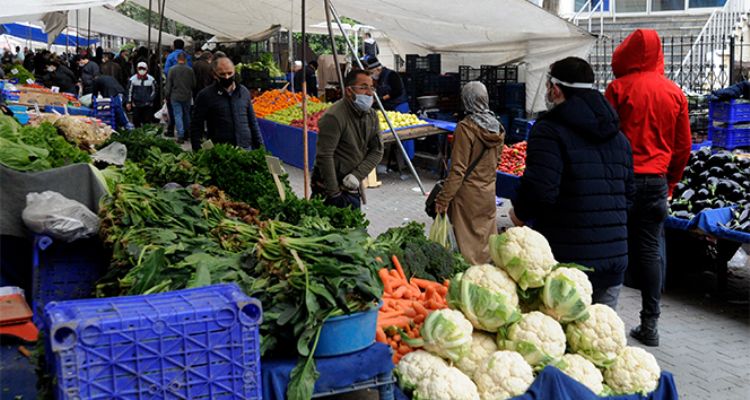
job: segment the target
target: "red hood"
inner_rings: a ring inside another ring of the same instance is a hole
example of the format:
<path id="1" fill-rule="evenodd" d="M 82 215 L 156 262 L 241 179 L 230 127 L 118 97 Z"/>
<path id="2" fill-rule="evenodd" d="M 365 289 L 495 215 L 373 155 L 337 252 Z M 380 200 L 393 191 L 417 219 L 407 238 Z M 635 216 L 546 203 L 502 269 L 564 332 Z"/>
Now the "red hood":
<path id="1" fill-rule="evenodd" d="M 612 66 L 615 77 L 619 78 L 632 73 L 652 71 L 664 75 L 664 59 L 661 41 L 656 31 L 647 29 L 637 29 L 626 38 L 616 49 L 612 57 Z"/>

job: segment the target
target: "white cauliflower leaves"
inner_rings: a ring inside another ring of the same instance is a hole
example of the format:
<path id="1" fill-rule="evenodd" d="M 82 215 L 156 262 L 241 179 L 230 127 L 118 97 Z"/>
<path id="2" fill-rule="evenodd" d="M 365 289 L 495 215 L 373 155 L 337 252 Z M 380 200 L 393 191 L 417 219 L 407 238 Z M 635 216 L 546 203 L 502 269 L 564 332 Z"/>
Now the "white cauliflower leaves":
<path id="1" fill-rule="evenodd" d="M 475 373 L 474 378 L 481 400 L 503 400 L 523 394 L 533 382 L 534 378 L 532 369 L 519 353 L 511 351 L 499 351 L 494 353 L 488 358 L 484 362 Z"/>
<path id="2" fill-rule="evenodd" d="M 514 227 L 499 235 L 492 235 L 490 239 L 490 253 L 495 264 L 506 271 L 516 282 L 521 289 L 542 287 L 546 276 L 557 263 L 547 240 L 539 233 L 527 227 Z"/>
<path id="3" fill-rule="evenodd" d="M 626 394 L 639 393 L 645 395 L 657 389 L 661 372 L 658 364 L 654 356 L 643 349 L 629 346 L 623 349 L 610 367 L 604 371 L 604 375 L 605 381 L 615 394 Z"/>

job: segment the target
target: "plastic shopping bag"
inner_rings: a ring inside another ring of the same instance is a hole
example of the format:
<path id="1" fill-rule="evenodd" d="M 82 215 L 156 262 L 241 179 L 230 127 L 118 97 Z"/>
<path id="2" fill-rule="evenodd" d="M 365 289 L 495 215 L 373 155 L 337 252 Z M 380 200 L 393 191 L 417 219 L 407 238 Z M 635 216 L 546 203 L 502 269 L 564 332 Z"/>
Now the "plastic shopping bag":
<path id="1" fill-rule="evenodd" d="M 102 162 L 110 165 L 114 165 L 123 166 L 127 157 L 127 147 L 123 144 L 118 142 L 114 142 L 109 145 L 93 154 L 92 154 L 91 158 L 96 161 Z"/>
<path id="2" fill-rule="evenodd" d="M 68 199 L 59 193 L 51 191 L 46 191 L 41 193 L 28 193 L 26 197 L 26 206 L 22 213 L 22 218 L 27 227 L 35 233 L 48 235 L 55 239 L 70 242 L 97 234 L 99 223 L 98 216 L 84 205 L 74 200 Z"/>
<path id="3" fill-rule="evenodd" d="M 165 102 L 160 110 L 158 111 L 154 114 L 154 118 L 158 120 L 161 124 L 165 124 L 165 125 L 169 124 L 169 116 L 167 103 Z"/>
<path id="4" fill-rule="evenodd" d="M 449 220 L 446 214 L 438 214 L 429 232 L 429 240 L 433 241 L 450 250 L 455 250 L 457 246 L 452 225 Z"/>

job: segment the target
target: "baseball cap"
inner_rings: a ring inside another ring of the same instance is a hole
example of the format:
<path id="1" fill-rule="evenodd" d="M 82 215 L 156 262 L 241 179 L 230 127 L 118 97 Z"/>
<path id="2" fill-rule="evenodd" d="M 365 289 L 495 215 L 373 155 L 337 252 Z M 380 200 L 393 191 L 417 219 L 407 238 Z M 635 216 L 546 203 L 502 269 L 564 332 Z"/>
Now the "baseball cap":
<path id="1" fill-rule="evenodd" d="M 137 64 L 137 68 L 140 69 L 148 69 L 148 67 L 146 63 L 144 62 L 140 62 Z"/>

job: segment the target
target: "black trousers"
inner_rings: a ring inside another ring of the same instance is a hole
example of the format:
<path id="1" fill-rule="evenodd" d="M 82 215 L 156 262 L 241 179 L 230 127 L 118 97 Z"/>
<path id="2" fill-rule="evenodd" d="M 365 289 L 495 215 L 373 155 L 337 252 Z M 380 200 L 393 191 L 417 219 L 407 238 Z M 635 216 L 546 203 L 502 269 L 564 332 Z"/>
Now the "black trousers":
<path id="1" fill-rule="evenodd" d="M 664 176 L 650 175 L 636 175 L 635 179 L 637 191 L 635 200 L 628 217 L 629 255 L 628 273 L 637 284 L 641 291 L 642 303 L 641 318 L 650 319 L 659 318 L 661 293 L 664 281 L 665 267 L 663 235 L 664 223 L 667 216 L 668 208 L 667 202 L 668 192 L 667 180 Z"/>
<path id="2" fill-rule="evenodd" d="M 149 106 L 143 107 L 135 107 L 132 109 L 133 119 L 133 123 L 135 127 L 140 127 L 145 124 L 149 124 L 154 122 L 153 113 L 154 115 L 153 107 Z"/>

